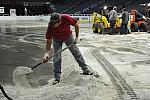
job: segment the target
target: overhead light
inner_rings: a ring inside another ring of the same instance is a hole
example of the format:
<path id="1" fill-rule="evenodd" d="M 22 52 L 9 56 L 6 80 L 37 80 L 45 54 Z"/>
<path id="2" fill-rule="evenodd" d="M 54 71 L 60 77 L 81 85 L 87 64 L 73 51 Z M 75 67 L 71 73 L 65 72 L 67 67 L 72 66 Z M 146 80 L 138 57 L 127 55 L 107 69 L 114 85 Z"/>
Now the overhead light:
<path id="1" fill-rule="evenodd" d="M 104 6 L 104 9 L 107 9 L 107 6 Z"/>
<path id="2" fill-rule="evenodd" d="M 150 3 L 148 3 L 148 6 L 150 6 Z"/>

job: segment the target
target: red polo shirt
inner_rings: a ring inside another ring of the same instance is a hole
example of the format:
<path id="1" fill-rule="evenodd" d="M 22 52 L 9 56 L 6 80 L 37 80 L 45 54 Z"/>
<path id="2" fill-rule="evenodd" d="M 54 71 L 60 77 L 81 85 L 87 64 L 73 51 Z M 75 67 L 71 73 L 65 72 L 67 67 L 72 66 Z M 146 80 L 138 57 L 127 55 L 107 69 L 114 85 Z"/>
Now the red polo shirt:
<path id="1" fill-rule="evenodd" d="M 53 26 L 49 24 L 47 30 L 46 35 L 46 39 L 49 39 L 56 38 L 56 39 L 64 41 L 67 40 L 72 33 L 72 30 L 70 29 L 70 25 L 74 25 L 73 26 L 77 23 L 77 20 L 76 20 L 70 16 L 66 14 L 62 14 L 61 17 L 61 22 L 59 26 L 57 27 L 53 27 Z"/>

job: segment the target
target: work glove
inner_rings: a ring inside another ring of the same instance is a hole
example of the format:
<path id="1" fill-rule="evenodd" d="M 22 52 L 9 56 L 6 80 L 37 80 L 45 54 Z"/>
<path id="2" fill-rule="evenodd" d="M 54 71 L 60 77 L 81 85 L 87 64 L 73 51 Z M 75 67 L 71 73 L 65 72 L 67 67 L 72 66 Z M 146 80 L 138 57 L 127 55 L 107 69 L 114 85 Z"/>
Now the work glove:
<path id="1" fill-rule="evenodd" d="M 43 63 L 47 63 L 49 58 L 49 53 L 46 52 L 44 55 L 43 59 Z"/>
<path id="2" fill-rule="evenodd" d="M 80 40 L 79 38 L 75 38 L 75 40 L 74 44 L 79 44 Z"/>

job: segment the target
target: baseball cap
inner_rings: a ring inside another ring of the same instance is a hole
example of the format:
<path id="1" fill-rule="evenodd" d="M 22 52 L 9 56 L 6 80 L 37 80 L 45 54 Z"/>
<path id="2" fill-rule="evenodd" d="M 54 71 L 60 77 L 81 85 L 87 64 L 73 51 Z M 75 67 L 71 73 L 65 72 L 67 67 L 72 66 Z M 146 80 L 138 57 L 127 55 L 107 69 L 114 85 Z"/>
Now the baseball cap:
<path id="1" fill-rule="evenodd" d="M 52 12 L 50 19 L 50 23 L 53 24 L 59 22 L 61 18 L 61 15 L 58 13 L 54 12 L 53 14 Z"/>

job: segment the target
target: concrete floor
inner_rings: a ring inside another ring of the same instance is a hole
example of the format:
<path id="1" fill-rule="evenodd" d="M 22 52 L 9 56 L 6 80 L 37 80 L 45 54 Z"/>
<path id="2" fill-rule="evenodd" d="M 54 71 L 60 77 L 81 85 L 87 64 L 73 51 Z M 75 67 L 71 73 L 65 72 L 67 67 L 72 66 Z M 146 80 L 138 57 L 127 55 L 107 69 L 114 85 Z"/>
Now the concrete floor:
<path id="1" fill-rule="evenodd" d="M 98 93 L 101 99 L 97 95 L 96 98 L 90 100 L 118 100 L 114 99 L 116 95 L 109 79 L 105 72 L 95 58 L 91 53 L 93 49 L 98 48 L 110 63 L 114 65 L 116 69 L 117 69 L 127 82 L 135 91 L 142 100 L 150 100 L 150 88 L 149 84 L 150 84 L 149 78 L 150 74 L 149 75 L 150 69 L 149 67 L 150 63 L 150 53 L 149 49 L 150 41 L 150 34 L 146 33 L 136 33 L 125 35 L 104 35 L 94 34 L 91 29 L 91 24 L 80 24 L 81 29 L 80 30 L 80 35 L 81 41 L 79 47 L 85 59 L 89 65 L 92 69 L 100 74 L 102 79 L 104 83 L 108 84 L 108 86 L 103 87 Z M 12 76 L 13 72 L 17 66 L 26 66 L 31 67 L 38 63 L 42 59 L 45 49 L 45 33 L 47 25 L 47 22 L 41 22 L 43 21 L 35 22 L 28 22 L 24 21 L 20 22 L 9 22 L 3 21 L 5 22 L 0 22 L 0 82 L 5 85 L 13 85 Z M 33 73 L 28 76 L 31 84 L 34 88 L 46 85 L 51 78 L 53 78 L 53 69 L 51 59 L 48 64 L 41 65 L 41 66 L 35 69 Z M 66 66 L 72 66 L 77 64 L 70 63 Z M 69 79 L 69 76 L 62 79 L 66 82 L 67 78 Z M 64 88 L 60 87 L 65 85 L 62 83 L 59 87 Z M 69 53 L 66 53 L 65 57 Z M 43 100 L 42 98 L 37 100 Z M 57 98 L 52 100 L 58 100 Z M 8 91 L 11 93 L 12 90 Z M 69 98 L 65 100 L 70 100 Z M 64 72 L 68 74 L 70 73 Z M 63 62 L 66 63 L 68 62 Z M 25 99 L 20 99 L 23 100 Z M 84 99 L 87 100 L 89 99 Z"/>
<path id="2" fill-rule="evenodd" d="M 42 25 L 42 23 L 40 22 L 11 22 L 7 21 L 9 22 L 1 22 L 0 27 L 1 32 L 0 35 L 0 77 L 0 82 L 3 84 L 13 84 L 12 79 L 12 74 L 16 67 L 20 66 L 24 66 L 31 67 L 38 63 L 42 59 L 45 49 L 45 34 L 47 22 L 43 22 L 45 23 L 45 26 L 36 26 L 38 25 Z M 42 68 L 42 64 L 39 68 L 35 69 L 37 71 L 34 71 L 34 77 L 38 77 L 43 76 L 43 80 L 44 80 L 54 76 L 50 75 L 53 73 L 52 70 L 53 69 L 51 65 L 44 65 L 44 68 Z M 33 76 L 32 79 L 33 80 L 34 80 Z"/>

